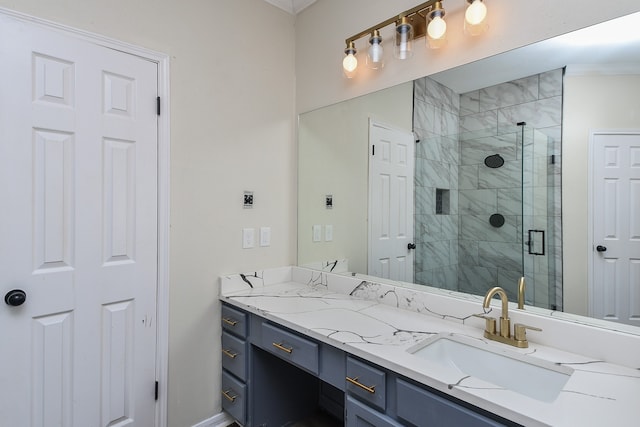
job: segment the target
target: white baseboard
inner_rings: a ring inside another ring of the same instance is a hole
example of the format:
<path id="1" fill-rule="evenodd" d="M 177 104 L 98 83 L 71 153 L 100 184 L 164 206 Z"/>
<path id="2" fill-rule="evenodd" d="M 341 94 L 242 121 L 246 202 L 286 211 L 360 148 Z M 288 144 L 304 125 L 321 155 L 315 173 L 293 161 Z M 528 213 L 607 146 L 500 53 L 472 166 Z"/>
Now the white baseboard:
<path id="1" fill-rule="evenodd" d="M 235 421 L 234 419 L 224 412 L 221 412 L 208 419 L 204 420 L 197 424 L 192 427 L 226 427 Z"/>

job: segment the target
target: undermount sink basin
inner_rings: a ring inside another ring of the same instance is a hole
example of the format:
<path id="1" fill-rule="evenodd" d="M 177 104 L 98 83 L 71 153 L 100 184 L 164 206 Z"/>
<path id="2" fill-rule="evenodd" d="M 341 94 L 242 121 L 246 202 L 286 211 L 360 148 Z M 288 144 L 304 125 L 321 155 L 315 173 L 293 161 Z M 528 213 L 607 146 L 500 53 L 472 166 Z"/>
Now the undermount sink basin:
<path id="1" fill-rule="evenodd" d="M 491 348 L 484 342 L 462 337 L 446 335 L 433 338 L 412 347 L 408 351 L 416 356 L 450 369 L 454 369 L 463 376 L 471 376 L 505 389 L 545 402 L 553 402 L 557 397 L 572 374 L 573 369 L 546 361 L 529 357 L 512 351 Z"/>

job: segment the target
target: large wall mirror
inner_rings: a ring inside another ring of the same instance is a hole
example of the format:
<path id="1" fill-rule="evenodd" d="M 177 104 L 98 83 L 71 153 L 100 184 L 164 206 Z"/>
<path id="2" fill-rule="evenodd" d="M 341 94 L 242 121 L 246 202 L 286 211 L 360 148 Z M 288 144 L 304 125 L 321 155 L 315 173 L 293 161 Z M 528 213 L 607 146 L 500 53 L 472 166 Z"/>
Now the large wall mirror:
<path id="1" fill-rule="evenodd" d="M 298 265 L 330 271 L 371 276 L 454 295 L 483 295 L 491 286 L 502 286 L 514 297 L 519 276 L 527 277 L 526 307 L 547 314 L 640 334 L 640 270 L 634 241 L 640 238 L 639 191 L 634 193 L 635 174 L 621 185 L 600 170 L 619 161 L 633 171 L 640 135 L 640 13 L 636 13 L 403 84 L 302 114 L 299 119 Z M 616 250 L 617 241 L 627 237 L 626 249 Z M 613 286 L 613 276 L 623 280 Z M 409 134 L 411 145 L 403 144 Z"/>

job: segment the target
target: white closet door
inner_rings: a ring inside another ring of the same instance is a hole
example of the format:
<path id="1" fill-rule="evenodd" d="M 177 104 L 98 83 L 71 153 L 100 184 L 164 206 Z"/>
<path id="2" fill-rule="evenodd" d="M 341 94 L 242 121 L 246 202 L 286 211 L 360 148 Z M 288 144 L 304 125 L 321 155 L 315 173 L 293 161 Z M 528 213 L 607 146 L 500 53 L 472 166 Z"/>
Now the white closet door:
<path id="1" fill-rule="evenodd" d="M 63 33 L 0 15 L 0 201 L 0 292 L 4 295 L 13 288 L 26 292 L 25 304 L 13 307 L 0 301 L 0 334 L 3 338 L 0 365 L 0 424 L 10 426 L 153 426 L 155 422 L 155 396 L 157 253 L 157 64 L 138 57 L 103 47 Z"/>

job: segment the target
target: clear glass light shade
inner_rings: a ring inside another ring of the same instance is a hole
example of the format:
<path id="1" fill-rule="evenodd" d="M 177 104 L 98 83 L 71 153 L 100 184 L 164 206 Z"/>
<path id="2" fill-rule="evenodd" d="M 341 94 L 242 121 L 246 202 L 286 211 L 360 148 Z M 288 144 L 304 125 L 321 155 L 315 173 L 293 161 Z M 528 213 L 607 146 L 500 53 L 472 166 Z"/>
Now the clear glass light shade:
<path id="1" fill-rule="evenodd" d="M 440 14 L 436 14 L 438 15 L 433 16 L 428 24 L 427 29 L 427 42 L 429 47 L 433 49 L 438 48 L 442 46 L 446 43 L 446 34 L 447 26 L 446 22 Z"/>
<path id="2" fill-rule="evenodd" d="M 487 8 L 482 0 L 473 0 L 466 9 L 464 28 L 466 33 L 473 36 L 479 35 L 486 31 L 487 27 L 486 18 L 487 12 Z"/>
<path id="3" fill-rule="evenodd" d="M 403 17 L 400 23 L 396 26 L 395 47 L 394 51 L 395 57 L 402 60 L 411 58 L 413 54 L 412 46 L 413 38 L 413 28 L 411 24 L 409 24 L 406 17 Z"/>
<path id="4" fill-rule="evenodd" d="M 357 59 L 354 53 L 348 53 L 343 60 L 343 69 L 344 73 L 347 78 L 354 78 L 358 63 Z"/>
<path id="5" fill-rule="evenodd" d="M 384 67 L 383 56 L 382 39 L 380 36 L 378 31 L 376 30 L 372 36 L 369 41 L 370 45 L 367 56 L 366 61 L 367 67 L 373 69 L 378 69 Z"/>

